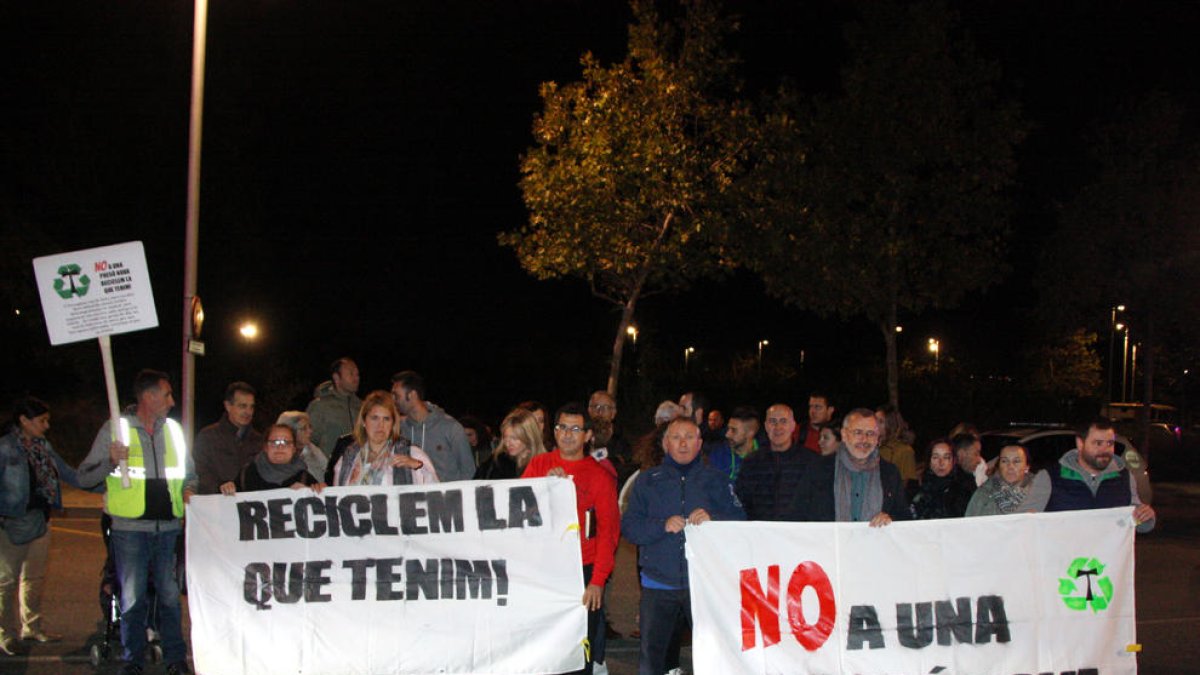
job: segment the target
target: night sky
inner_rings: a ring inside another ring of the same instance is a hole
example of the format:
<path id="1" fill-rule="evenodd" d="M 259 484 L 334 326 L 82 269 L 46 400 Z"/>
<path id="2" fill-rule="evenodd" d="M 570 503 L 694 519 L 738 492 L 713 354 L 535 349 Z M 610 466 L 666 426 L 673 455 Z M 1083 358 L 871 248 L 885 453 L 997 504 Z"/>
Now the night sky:
<path id="1" fill-rule="evenodd" d="M 623 56 L 629 11 L 623 2 L 568 0 L 481 2 L 214 0 L 210 6 L 202 189 L 199 292 L 206 305 L 208 355 L 198 362 L 198 422 L 216 415 L 216 398 L 228 379 L 241 378 L 304 398 L 334 357 L 351 353 L 364 369 L 363 390 L 386 386 L 389 373 L 411 367 L 426 374 L 433 398 L 455 411 L 474 410 L 498 418 L 511 403 L 530 397 L 557 403 L 602 386 L 617 316 L 577 281 L 537 282 L 520 270 L 511 252 L 496 245 L 496 232 L 517 228 L 527 218 L 516 186 L 518 156 L 528 147 L 539 82 L 577 80 L 579 55 L 589 49 L 607 63 Z M 146 365 L 178 372 L 193 5 L 183 0 L 63 1 L 7 2 L 0 9 L 0 52 L 3 65 L 0 206 L 7 278 L 28 274 L 30 256 L 133 240 L 144 240 L 155 287 L 160 328 L 115 339 L 119 379 Z M 1025 322 L 1037 298 L 1030 280 L 1041 243 L 1059 207 L 1087 177 L 1085 129 L 1121 102 L 1158 87 L 1195 112 L 1200 94 L 1194 73 L 1200 6 L 1184 2 L 1021 2 L 995 0 L 954 3 L 982 54 L 1002 64 L 1004 93 L 1018 100 L 1033 128 L 1021 151 L 1008 280 L 955 310 L 906 318 L 902 351 L 919 349 L 933 333 L 975 373 L 1003 372 L 1016 334 L 1037 332 Z M 864 322 L 823 320 L 766 298 L 755 280 L 739 273 L 723 281 L 702 282 L 689 294 L 651 299 L 639 308 L 642 357 L 669 361 L 688 344 L 707 354 L 752 353 L 757 339 L 769 338 L 778 359 L 805 349 L 813 380 L 835 380 L 847 361 L 882 363 L 879 332 Z M 744 60 L 741 73 L 752 101 L 787 78 L 809 92 L 831 91 L 843 55 L 842 26 L 854 8 L 845 2 L 727 2 L 743 19 L 731 46 Z M 244 317 L 257 318 L 265 336 L 250 347 L 235 336 Z M 45 331 L 19 341 L 18 350 L 46 350 Z M 97 362 L 94 345 L 63 346 Z M 9 293 L 10 313 L 35 296 Z M 36 305 L 22 313 L 23 320 L 41 323 Z"/>

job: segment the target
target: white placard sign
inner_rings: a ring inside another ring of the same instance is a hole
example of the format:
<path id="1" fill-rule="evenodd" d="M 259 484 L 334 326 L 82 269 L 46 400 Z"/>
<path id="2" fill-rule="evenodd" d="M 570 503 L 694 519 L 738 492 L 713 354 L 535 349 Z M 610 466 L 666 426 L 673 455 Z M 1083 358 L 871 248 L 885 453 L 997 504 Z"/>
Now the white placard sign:
<path id="1" fill-rule="evenodd" d="M 892 673 L 959 675 L 1039 673 L 1136 674 L 1133 524 L 1130 507 L 1099 510 L 897 523 L 874 529 L 863 523 L 756 523 L 710 522 L 686 530 L 693 618 L 693 656 L 696 674 L 857 673 L 862 675 Z"/>
<path id="2" fill-rule="evenodd" d="M 57 345 L 156 327 L 158 323 L 148 268 L 142 243 L 138 241 L 40 257 L 33 260 L 35 276 L 51 344 Z"/>
<path id="3" fill-rule="evenodd" d="M 581 600 L 584 587 L 574 485 L 561 477 L 526 480 L 468 481 L 437 485 L 394 487 L 329 487 L 317 495 L 307 488 L 192 497 L 187 508 L 187 569 L 193 652 L 197 672 L 226 675 L 380 673 L 566 673 L 583 667 L 587 614 Z"/>

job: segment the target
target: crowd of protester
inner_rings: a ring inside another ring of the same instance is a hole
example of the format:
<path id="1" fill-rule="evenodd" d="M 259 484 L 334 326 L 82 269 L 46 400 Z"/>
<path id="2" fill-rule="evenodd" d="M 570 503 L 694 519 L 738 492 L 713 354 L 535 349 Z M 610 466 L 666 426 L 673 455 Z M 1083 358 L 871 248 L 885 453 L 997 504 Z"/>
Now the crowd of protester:
<path id="1" fill-rule="evenodd" d="M 684 543 L 686 528 L 714 520 L 818 521 L 864 522 L 879 528 L 896 520 L 953 518 L 1132 505 L 1138 532 L 1154 527 L 1154 510 L 1140 501 L 1135 482 L 1121 457 L 1113 455 L 1115 433 L 1109 421 L 1097 420 L 1077 432 L 1077 448 L 1064 454 L 1055 470 L 1031 472 L 1027 447 L 1005 446 L 991 463 L 983 461 L 979 432 L 966 422 L 930 443 L 919 458 L 913 447 L 915 436 L 895 407 L 853 408 L 839 418 L 840 406 L 825 392 L 812 392 L 802 423 L 788 403 L 773 403 L 761 416 L 753 405 L 735 405 L 726 414 L 698 391 L 661 403 L 653 413 L 654 428 L 629 443 L 618 430 L 616 399 L 601 389 L 585 401 L 563 404 L 554 414 L 537 400 L 518 403 L 494 429 L 475 416 L 456 419 L 428 399 L 424 378 L 411 370 L 394 374 L 390 391 L 376 390 L 359 399 L 360 372 L 350 357 L 333 362 L 329 379 L 317 386 L 306 411 L 285 411 L 262 433 L 253 427 L 257 391 L 244 381 L 228 384 L 221 419 L 199 430 L 189 452 L 179 425 L 167 416 L 174 404 L 168 375 L 151 369 L 139 373 L 134 383 L 135 400 L 114 430 L 105 422 L 78 471 L 66 465 L 45 440 L 50 410 L 34 398 L 17 403 L 9 433 L 0 439 L 0 525 L 0 652 L 17 653 L 19 639 L 46 641 L 60 637 L 43 630 L 38 604 L 49 540 L 46 520 L 61 501 L 61 482 L 106 493 L 105 510 L 112 518 L 112 551 L 120 584 L 124 673 L 141 673 L 149 603 L 154 603 L 168 673 L 188 673 L 173 560 L 185 503 L 194 494 L 225 494 L 279 488 L 322 490 L 327 485 L 421 485 L 462 480 L 570 476 L 577 494 L 584 581 L 581 600 L 589 612 L 587 673 L 604 672 L 606 629 L 604 599 L 621 535 L 639 548 L 641 673 L 660 675 L 678 668 L 681 637 L 691 621 Z"/>

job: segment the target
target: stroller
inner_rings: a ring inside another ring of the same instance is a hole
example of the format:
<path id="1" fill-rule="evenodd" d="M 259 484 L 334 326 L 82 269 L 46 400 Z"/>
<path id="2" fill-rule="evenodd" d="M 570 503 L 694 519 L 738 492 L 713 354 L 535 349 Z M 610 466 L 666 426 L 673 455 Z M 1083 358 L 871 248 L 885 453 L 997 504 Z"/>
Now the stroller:
<path id="1" fill-rule="evenodd" d="M 93 668 L 99 668 L 104 664 L 121 660 L 123 652 L 121 636 L 121 608 L 120 604 L 121 590 L 111 543 L 111 517 L 104 513 L 101 517 L 101 527 L 107 555 L 102 571 L 99 592 L 99 604 L 104 617 L 102 630 L 90 638 L 87 643 L 89 660 Z M 163 659 L 163 652 L 157 629 L 157 606 L 152 580 L 147 589 L 148 614 L 147 621 L 147 656 L 152 663 L 160 663 Z M 182 565 L 182 554 L 177 550 L 177 565 Z M 182 536 L 177 544 L 182 546 Z"/>

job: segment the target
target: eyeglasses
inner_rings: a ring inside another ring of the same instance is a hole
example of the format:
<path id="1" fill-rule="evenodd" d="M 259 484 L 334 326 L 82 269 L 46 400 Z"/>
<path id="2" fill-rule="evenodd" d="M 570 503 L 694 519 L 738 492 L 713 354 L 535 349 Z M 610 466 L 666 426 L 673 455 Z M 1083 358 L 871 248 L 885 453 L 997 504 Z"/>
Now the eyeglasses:
<path id="1" fill-rule="evenodd" d="M 583 427 L 576 425 L 569 426 L 565 424 L 559 423 L 554 425 L 555 431 L 564 433 L 577 434 L 584 431 Z"/>
<path id="2" fill-rule="evenodd" d="M 294 441 L 287 439 L 269 439 L 266 441 L 266 445 L 274 447 L 283 447 L 290 446 L 294 445 Z"/>
<path id="3" fill-rule="evenodd" d="M 875 430 L 869 430 L 853 429 L 847 431 L 848 434 L 856 438 L 874 439 L 880 434 Z"/>

